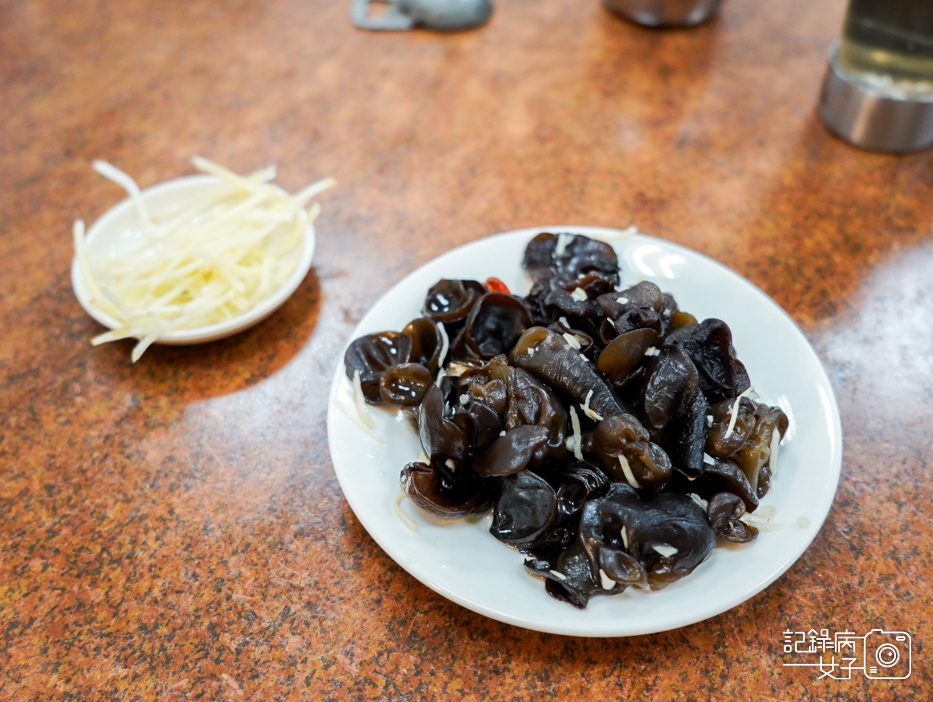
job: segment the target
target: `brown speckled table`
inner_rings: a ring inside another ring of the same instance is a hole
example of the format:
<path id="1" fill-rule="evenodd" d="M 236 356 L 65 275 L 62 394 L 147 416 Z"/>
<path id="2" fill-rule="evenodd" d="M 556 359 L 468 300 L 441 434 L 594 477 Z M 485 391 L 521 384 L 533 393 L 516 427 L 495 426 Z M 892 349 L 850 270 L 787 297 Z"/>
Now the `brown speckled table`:
<path id="1" fill-rule="evenodd" d="M 727 0 L 718 20 L 688 31 L 652 31 L 617 20 L 593 0 L 498 0 L 493 20 L 481 30 L 452 35 L 364 33 L 349 25 L 349 0 L 0 2 L 0 700 L 438 699 L 933 700 L 933 532 L 933 151 L 904 156 L 862 153 L 828 136 L 813 115 L 828 46 L 842 26 L 843 0 Z M 632 639 L 554 637 L 497 623 L 451 603 L 414 580 L 381 551 L 349 510 L 335 477 L 325 437 L 326 393 L 342 347 L 362 313 L 405 273 L 449 248 L 501 230 L 559 223 L 637 227 L 715 257 L 764 289 L 798 322 L 825 364 L 839 401 L 846 442 L 835 506 L 809 550 L 773 585 L 731 611 L 686 628 Z M 70 287 L 71 223 L 77 216 L 92 221 L 123 195 L 89 168 L 100 157 L 132 173 L 143 186 L 192 171 L 193 154 L 202 154 L 243 173 L 274 162 L 283 186 L 294 189 L 327 174 L 340 183 L 323 198 L 316 265 L 293 298 L 264 324 L 226 341 L 194 347 L 154 347 L 132 366 L 128 341 L 92 349 L 88 340 L 101 329 L 78 306 Z M 784 667 L 783 630 L 904 630 L 912 634 L 912 675 L 905 680 L 819 679 L 818 669 Z"/>

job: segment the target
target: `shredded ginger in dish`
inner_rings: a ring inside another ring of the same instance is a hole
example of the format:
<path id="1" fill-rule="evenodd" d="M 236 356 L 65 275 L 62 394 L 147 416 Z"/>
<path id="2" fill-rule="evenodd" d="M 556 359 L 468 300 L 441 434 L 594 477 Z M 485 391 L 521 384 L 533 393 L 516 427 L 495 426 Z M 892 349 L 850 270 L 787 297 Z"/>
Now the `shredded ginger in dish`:
<path id="1" fill-rule="evenodd" d="M 167 332 L 200 329 L 238 317 L 273 295 L 297 269 L 306 231 L 321 211 L 317 203 L 308 208 L 311 199 L 334 184 L 333 178 L 321 179 L 293 195 L 271 183 L 277 173 L 272 166 L 243 177 L 206 159 L 196 156 L 192 161 L 198 171 L 218 177 L 217 187 L 201 190 L 158 217 L 151 216 L 137 184 L 131 177 L 103 160 L 92 165 L 99 174 L 124 188 L 132 201 L 145 236 L 136 248 L 112 257 L 92 255 L 87 251 L 84 222 L 76 220 L 73 229 L 75 255 L 93 305 L 119 322 L 120 326 L 91 340 L 94 345 L 126 338 L 138 338 L 131 357 L 135 363 L 152 343 Z"/>

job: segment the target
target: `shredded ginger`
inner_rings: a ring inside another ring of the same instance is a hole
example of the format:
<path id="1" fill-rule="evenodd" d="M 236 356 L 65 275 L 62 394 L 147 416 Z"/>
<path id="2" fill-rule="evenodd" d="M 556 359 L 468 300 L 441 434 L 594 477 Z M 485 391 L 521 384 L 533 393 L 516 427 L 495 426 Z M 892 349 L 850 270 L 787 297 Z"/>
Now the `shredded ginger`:
<path id="1" fill-rule="evenodd" d="M 131 177 L 104 161 L 95 161 L 93 167 L 99 174 L 126 189 L 147 239 L 134 250 L 112 257 L 97 257 L 87 251 L 83 221 L 76 221 L 73 230 L 75 254 L 94 306 L 118 321 L 120 326 L 91 340 L 94 345 L 126 338 L 139 339 L 131 354 L 134 363 L 154 341 L 168 332 L 199 329 L 238 317 L 273 295 L 297 269 L 305 232 L 321 211 L 318 203 L 308 208 L 309 200 L 335 183 L 331 178 L 318 181 L 292 196 L 271 183 L 276 174 L 273 166 L 243 177 L 198 156 L 192 160 L 197 170 L 217 177 L 220 184 L 179 203 L 175 210 L 156 217 L 150 215 L 138 187 Z"/>

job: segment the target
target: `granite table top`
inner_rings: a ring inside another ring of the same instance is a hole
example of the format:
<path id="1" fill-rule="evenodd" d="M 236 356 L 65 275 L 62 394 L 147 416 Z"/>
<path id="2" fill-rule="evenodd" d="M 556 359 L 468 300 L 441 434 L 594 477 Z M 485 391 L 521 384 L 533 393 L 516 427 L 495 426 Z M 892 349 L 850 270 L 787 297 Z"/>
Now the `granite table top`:
<path id="1" fill-rule="evenodd" d="M 37 2 L 0 4 L 0 700 L 515 700 L 530 699 L 751 700 L 888 700 L 933 698 L 929 651 L 933 637 L 933 478 L 933 150 L 900 156 L 859 151 L 828 135 L 814 115 L 829 46 L 839 33 L 845 8 L 842 2 L 728 0 L 715 20 L 687 30 L 652 30 L 618 19 L 594 1 L 516 0 L 498 2 L 487 26 L 458 34 L 361 32 L 349 22 L 349 1 Z M 845 446 L 835 503 L 811 546 L 774 584 L 726 613 L 676 630 L 625 638 L 568 638 L 514 627 L 470 612 L 419 583 L 384 553 L 354 516 L 338 485 L 325 435 L 328 387 L 354 326 L 380 296 L 409 271 L 453 247 L 499 231 L 560 224 L 637 228 L 713 257 L 761 287 L 798 323 L 828 372 L 841 412 Z M 92 160 L 107 159 L 146 186 L 193 171 L 190 160 L 197 153 L 243 173 L 274 163 L 288 190 L 329 175 L 338 185 L 322 197 L 315 265 L 293 297 L 266 322 L 224 341 L 189 347 L 154 346 L 134 365 L 128 341 L 91 347 L 102 328 L 79 307 L 70 284 L 72 221 L 92 221 L 123 197 L 120 189 L 93 173 Z M 912 669 L 906 679 L 876 680 L 861 669 L 839 680 L 783 651 L 785 632 L 909 632 Z"/>

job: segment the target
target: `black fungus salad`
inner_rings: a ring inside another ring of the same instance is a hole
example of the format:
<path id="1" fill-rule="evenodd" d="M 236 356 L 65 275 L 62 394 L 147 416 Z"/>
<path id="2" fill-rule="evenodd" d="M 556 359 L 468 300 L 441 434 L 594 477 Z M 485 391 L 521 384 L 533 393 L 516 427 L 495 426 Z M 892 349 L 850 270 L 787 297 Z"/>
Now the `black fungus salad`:
<path id="1" fill-rule="evenodd" d="M 424 451 L 421 459 L 401 469 L 401 487 L 414 504 L 437 518 L 452 519 L 492 510 L 491 535 L 526 554 L 525 570 L 545 580 L 547 593 L 582 609 L 594 594 L 618 594 L 631 586 L 656 590 L 688 574 L 709 556 L 719 539 L 740 544 L 755 539 L 758 530 L 742 519 L 769 490 L 779 444 L 789 425 L 783 410 L 757 402 L 746 368 L 736 355 L 729 326 L 719 319 L 699 320 L 679 308 L 673 297 L 646 280 L 622 290 L 617 256 L 611 245 L 581 235 L 541 233 L 529 242 L 521 264 L 533 283 L 527 296 L 514 295 L 499 281 L 441 279 L 427 291 L 421 316 L 401 330 L 370 334 L 352 341 L 345 354 L 346 372 L 368 404 L 411 408 Z"/>

